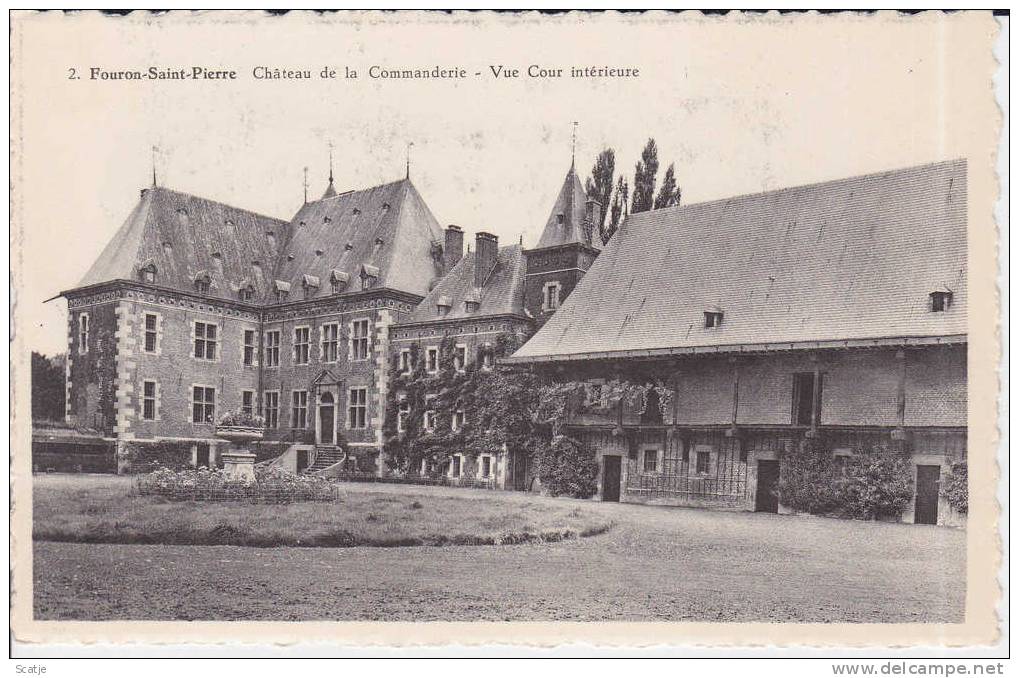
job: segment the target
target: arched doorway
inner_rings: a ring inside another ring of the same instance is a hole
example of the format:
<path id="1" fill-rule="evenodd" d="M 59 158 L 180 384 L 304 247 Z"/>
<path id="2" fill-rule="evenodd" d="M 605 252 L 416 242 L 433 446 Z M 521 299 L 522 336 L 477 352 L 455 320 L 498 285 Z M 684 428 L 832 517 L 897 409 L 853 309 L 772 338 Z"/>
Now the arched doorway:
<path id="1" fill-rule="evenodd" d="M 335 444 L 335 405 L 332 393 L 328 392 L 322 392 L 319 398 L 319 425 L 318 429 L 319 437 L 318 444 L 329 445 Z"/>

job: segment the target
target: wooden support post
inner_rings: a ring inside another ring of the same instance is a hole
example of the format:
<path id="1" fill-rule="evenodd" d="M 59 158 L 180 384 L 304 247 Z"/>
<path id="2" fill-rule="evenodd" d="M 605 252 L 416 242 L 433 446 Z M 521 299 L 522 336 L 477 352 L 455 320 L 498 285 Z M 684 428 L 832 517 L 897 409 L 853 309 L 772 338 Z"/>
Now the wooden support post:
<path id="1" fill-rule="evenodd" d="M 739 402 L 740 362 L 738 357 L 733 357 L 728 360 L 732 365 L 732 397 L 731 428 L 725 432 L 727 437 L 737 437 L 737 426 Z"/>
<path id="2" fill-rule="evenodd" d="M 906 371 L 907 365 L 905 349 L 901 349 L 896 352 L 896 359 L 898 363 L 898 378 L 896 396 L 896 405 L 897 427 L 892 431 L 891 438 L 901 447 L 904 443 L 907 437 L 904 425 L 905 421 L 906 399 Z"/>

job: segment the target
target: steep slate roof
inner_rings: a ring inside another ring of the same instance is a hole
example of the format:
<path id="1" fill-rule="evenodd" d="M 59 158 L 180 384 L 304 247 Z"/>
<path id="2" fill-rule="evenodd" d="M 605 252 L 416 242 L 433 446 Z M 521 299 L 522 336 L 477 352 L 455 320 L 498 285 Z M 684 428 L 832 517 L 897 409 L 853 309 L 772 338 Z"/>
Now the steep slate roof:
<path id="1" fill-rule="evenodd" d="M 593 245 L 591 235 L 585 228 L 586 204 L 587 196 L 574 167 L 571 165 L 536 248 L 541 248 L 574 243 Z M 563 215 L 563 224 L 558 222 L 559 214 Z"/>
<path id="2" fill-rule="evenodd" d="M 442 243 L 442 234 L 438 223 L 409 179 L 398 181 L 358 191 L 351 191 L 305 204 L 292 220 L 289 227 L 290 237 L 281 250 L 275 278 L 300 286 L 304 275 L 311 275 L 328 282 L 333 270 L 349 274 L 350 280 L 345 290 L 360 289 L 360 276 L 363 270 L 378 269 L 379 278 L 375 287 L 387 287 L 422 295 L 427 293 L 431 282 L 441 273 L 441 256 L 433 257 L 433 243 Z"/>
<path id="3" fill-rule="evenodd" d="M 139 280 L 139 270 L 152 263 L 156 268 L 156 285 L 194 292 L 196 276 L 205 271 L 210 277 L 210 297 L 238 299 L 237 290 L 245 279 L 253 284 L 257 294 L 265 291 L 270 284 L 270 276 L 278 255 L 272 241 L 282 242 L 285 237 L 286 222 L 202 198 L 160 187 L 145 189 L 138 203 L 78 285 L 85 286 L 117 279 Z M 263 275 L 258 274 L 251 262 L 259 262 Z M 213 258 L 214 252 L 220 255 L 219 261 Z"/>
<path id="4" fill-rule="evenodd" d="M 659 349 L 688 349 L 792 342 L 966 335 L 967 327 L 966 160 L 955 160 L 900 170 L 630 215 L 563 306 L 513 358 L 518 360 Z M 928 311 L 929 293 L 943 287 L 953 291 L 952 307 L 942 314 Z M 721 327 L 705 329 L 703 312 L 716 305 L 725 312 Z"/>
<path id="5" fill-rule="evenodd" d="M 480 291 L 474 284 L 476 252 L 468 252 L 435 287 L 416 308 L 405 322 L 417 322 L 463 318 L 473 318 L 489 315 L 514 313 L 523 315 L 524 271 L 525 263 L 520 244 L 499 247 L 495 266 Z M 480 298 L 480 308 L 476 313 L 466 313 L 464 301 Z M 438 316 L 437 307 L 440 300 L 450 302 L 451 308 L 447 316 Z"/>

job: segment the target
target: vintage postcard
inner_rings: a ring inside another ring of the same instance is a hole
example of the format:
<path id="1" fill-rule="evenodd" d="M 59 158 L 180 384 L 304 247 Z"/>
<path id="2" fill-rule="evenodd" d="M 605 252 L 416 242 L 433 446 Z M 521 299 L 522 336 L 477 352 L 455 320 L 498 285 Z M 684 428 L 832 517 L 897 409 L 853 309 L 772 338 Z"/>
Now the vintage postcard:
<path id="1" fill-rule="evenodd" d="M 998 430 L 997 147 L 1002 121 L 992 82 L 1000 23 L 991 13 L 405 12 L 143 12 L 16 12 L 11 17 L 13 634 L 20 643 L 121 643 L 548 644 L 881 647 L 957 647 L 993 644 L 999 636 Z"/>

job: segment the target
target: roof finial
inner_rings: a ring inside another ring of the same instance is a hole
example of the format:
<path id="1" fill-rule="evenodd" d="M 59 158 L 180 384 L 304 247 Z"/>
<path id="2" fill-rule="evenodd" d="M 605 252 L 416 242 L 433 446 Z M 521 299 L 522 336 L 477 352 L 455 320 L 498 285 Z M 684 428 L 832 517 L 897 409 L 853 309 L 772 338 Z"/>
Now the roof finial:
<path id="1" fill-rule="evenodd" d="M 328 180 L 330 185 L 334 184 L 333 167 L 333 144 L 331 140 L 328 142 L 329 156 L 329 176 Z"/>
<path id="2" fill-rule="evenodd" d="M 579 123 L 575 121 L 571 124 L 573 125 L 572 136 L 571 163 L 571 170 L 575 169 L 575 160 L 576 142 L 577 128 Z"/>
<path id="3" fill-rule="evenodd" d="M 157 185 L 156 164 L 156 154 L 158 149 L 156 145 L 151 146 L 152 177 L 152 186 L 154 189 Z"/>
<path id="4" fill-rule="evenodd" d="M 303 173 L 304 179 L 303 178 L 304 199 L 304 203 L 307 204 L 308 200 L 308 168 L 306 165 L 303 169 Z"/>
<path id="5" fill-rule="evenodd" d="M 411 148 L 415 145 L 413 141 L 407 143 L 406 160 L 406 179 L 410 179 L 411 152 Z"/>

